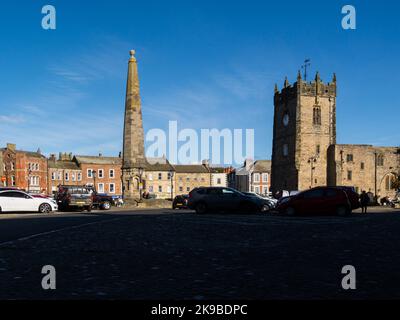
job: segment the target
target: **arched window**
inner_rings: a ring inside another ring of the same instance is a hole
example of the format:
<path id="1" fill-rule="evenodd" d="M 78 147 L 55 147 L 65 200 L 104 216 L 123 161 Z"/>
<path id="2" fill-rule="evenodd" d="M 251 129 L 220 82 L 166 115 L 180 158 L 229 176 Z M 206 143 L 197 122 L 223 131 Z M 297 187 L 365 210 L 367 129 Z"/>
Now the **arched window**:
<path id="1" fill-rule="evenodd" d="M 321 111 L 320 107 L 316 106 L 315 108 L 314 106 L 313 113 L 313 124 L 316 125 L 321 125 Z"/>

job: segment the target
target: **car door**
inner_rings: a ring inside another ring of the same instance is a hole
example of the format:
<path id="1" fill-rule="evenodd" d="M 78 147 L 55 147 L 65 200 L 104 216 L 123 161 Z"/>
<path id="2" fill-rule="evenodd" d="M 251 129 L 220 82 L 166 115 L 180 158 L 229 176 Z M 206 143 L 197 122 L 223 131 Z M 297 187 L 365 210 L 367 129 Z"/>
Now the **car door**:
<path id="1" fill-rule="evenodd" d="M 225 188 L 224 188 L 220 191 L 222 191 L 222 199 L 221 203 L 223 207 L 223 209 L 230 210 L 234 210 L 238 208 L 240 200 L 241 200 L 240 194 L 231 189 Z"/>
<path id="2" fill-rule="evenodd" d="M 25 193 L 19 192 L 18 196 L 18 200 L 20 208 L 19 212 L 20 211 L 28 212 L 37 211 L 38 209 L 38 204 L 39 200 L 34 198 L 29 195 Z"/>
<path id="3" fill-rule="evenodd" d="M 324 201 L 324 191 L 321 189 L 313 189 L 303 193 L 299 198 L 300 198 L 296 208 L 300 213 L 305 214 L 312 214 L 323 213 Z"/>
<path id="4" fill-rule="evenodd" d="M 217 188 L 211 188 L 207 190 L 206 200 L 206 204 L 209 209 L 219 210 L 222 206 L 222 194 L 221 189 Z"/>
<path id="5" fill-rule="evenodd" d="M 0 193 L 0 206 L 3 212 L 8 212 L 12 211 L 13 205 L 13 198 L 11 197 L 12 193 L 12 192 L 8 191 L 10 192 L 4 192 Z"/>

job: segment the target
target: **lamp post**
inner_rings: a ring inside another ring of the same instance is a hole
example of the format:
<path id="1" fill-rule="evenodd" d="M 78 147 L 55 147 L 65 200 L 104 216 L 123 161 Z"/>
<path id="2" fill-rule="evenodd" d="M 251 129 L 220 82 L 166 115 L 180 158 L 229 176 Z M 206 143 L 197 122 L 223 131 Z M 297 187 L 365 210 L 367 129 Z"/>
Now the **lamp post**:
<path id="1" fill-rule="evenodd" d="M 27 176 L 28 184 L 28 189 L 27 191 L 29 194 L 30 190 L 30 177 L 32 172 L 31 169 L 28 169 L 28 178 Z"/>
<path id="2" fill-rule="evenodd" d="M 139 187 L 138 185 L 139 191 L 140 201 L 142 201 L 142 192 L 143 186 L 142 181 L 142 177 L 144 170 L 143 166 L 138 168 L 139 176 Z"/>
<path id="3" fill-rule="evenodd" d="M 94 169 L 92 172 L 92 174 L 94 182 L 94 191 L 97 192 L 96 183 L 96 179 L 97 173 Z"/>
<path id="4" fill-rule="evenodd" d="M 170 177 L 171 189 L 170 187 L 171 191 L 171 201 L 173 201 L 173 182 L 174 172 L 172 170 L 169 172 Z"/>

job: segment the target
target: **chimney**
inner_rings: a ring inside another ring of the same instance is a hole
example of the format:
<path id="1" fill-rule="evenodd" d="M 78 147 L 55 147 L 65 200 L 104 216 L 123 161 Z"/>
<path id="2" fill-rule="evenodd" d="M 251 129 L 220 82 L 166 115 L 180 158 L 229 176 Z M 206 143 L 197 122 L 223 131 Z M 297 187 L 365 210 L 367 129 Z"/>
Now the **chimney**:
<path id="1" fill-rule="evenodd" d="M 16 150 L 16 144 L 8 143 L 7 144 L 7 149 L 15 152 Z"/>
<path id="2" fill-rule="evenodd" d="M 49 158 L 50 161 L 55 162 L 56 160 L 56 155 L 55 154 L 51 154 Z"/>

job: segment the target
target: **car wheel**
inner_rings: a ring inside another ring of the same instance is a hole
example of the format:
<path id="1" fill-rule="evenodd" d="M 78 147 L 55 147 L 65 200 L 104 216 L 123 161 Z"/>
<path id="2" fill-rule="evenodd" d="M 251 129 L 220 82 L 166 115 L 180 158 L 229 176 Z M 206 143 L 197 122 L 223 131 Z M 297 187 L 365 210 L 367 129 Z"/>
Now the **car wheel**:
<path id="1" fill-rule="evenodd" d="M 269 212 L 271 209 L 271 207 L 267 204 L 263 204 L 261 207 L 260 211 L 263 213 Z"/>
<path id="2" fill-rule="evenodd" d="M 294 208 L 292 207 L 287 207 L 285 211 L 285 214 L 288 216 L 295 216 L 296 213 Z"/>
<path id="3" fill-rule="evenodd" d="M 111 208 L 111 203 L 107 201 L 105 202 L 103 202 L 102 205 L 102 209 L 105 210 L 110 210 Z"/>
<path id="4" fill-rule="evenodd" d="M 195 209 L 197 214 L 203 214 L 207 212 L 207 207 L 205 203 L 201 202 L 202 203 L 197 204 L 196 209 Z"/>
<path id="5" fill-rule="evenodd" d="M 337 206 L 336 213 L 337 215 L 342 217 L 347 216 L 350 214 L 349 209 L 345 206 L 339 206 L 338 208 Z"/>
<path id="6" fill-rule="evenodd" d="M 39 213 L 50 213 L 51 211 L 51 206 L 49 204 L 43 203 L 45 204 L 41 204 L 39 207 Z"/>

